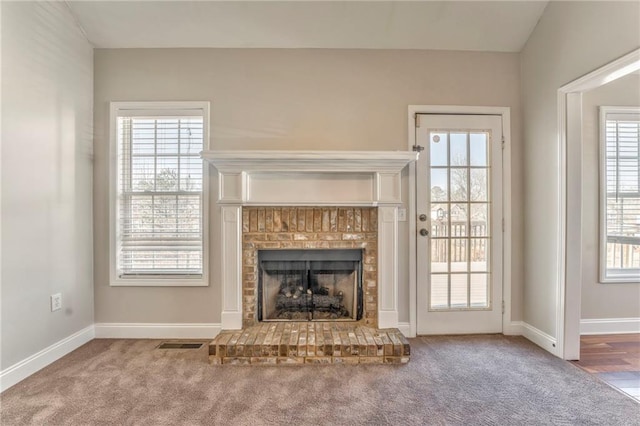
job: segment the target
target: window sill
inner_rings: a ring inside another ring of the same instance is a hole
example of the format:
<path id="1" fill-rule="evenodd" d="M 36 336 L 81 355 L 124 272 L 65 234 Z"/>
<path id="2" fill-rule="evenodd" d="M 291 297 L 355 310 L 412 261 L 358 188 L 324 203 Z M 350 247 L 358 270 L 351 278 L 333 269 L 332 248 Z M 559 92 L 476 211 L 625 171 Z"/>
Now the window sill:
<path id="1" fill-rule="evenodd" d="M 636 277 L 635 276 L 633 277 L 618 277 L 602 279 L 598 282 L 601 284 L 606 284 L 604 285 L 611 284 L 640 284 L 640 280 Z"/>
<path id="2" fill-rule="evenodd" d="M 155 277 L 151 278 L 120 278 L 112 279 L 109 286 L 118 287 L 204 287 L 209 286 L 208 279 L 204 276 L 196 278 L 186 278 L 182 277 L 178 278 L 173 278 L 169 277 L 165 278 L 159 278 Z"/>

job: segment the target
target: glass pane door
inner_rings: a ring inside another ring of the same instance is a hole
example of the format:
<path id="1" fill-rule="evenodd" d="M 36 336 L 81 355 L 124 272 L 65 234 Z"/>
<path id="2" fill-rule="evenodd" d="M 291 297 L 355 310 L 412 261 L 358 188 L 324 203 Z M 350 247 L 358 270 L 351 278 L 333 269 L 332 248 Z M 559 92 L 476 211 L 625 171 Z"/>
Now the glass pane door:
<path id="1" fill-rule="evenodd" d="M 430 236 L 429 256 L 430 260 L 430 275 L 429 310 L 465 310 L 490 308 L 491 238 L 490 219 L 491 210 L 490 187 L 490 132 L 484 131 L 429 130 L 429 176 Z"/>

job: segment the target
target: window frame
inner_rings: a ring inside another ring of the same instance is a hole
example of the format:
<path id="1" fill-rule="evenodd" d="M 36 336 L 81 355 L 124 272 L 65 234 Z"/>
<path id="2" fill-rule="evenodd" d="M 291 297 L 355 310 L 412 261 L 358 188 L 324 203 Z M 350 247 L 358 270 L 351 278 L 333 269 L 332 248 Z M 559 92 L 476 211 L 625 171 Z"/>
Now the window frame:
<path id="1" fill-rule="evenodd" d="M 128 102 L 110 102 L 110 114 L 109 137 L 110 148 L 109 165 L 109 254 L 110 286 L 157 287 L 196 287 L 209 286 L 209 168 L 203 159 L 202 192 L 202 238 L 203 242 L 202 263 L 202 273 L 192 278 L 183 275 L 177 276 L 170 274 L 159 274 L 121 277 L 118 270 L 117 257 L 118 237 L 120 233 L 119 216 L 118 160 L 119 156 L 118 147 L 118 116 L 129 111 L 133 114 L 148 114 L 169 115 L 173 112 L 179 114 L 189 110 L 193 111 L 195 115 L 203 115 L 203 150 L 209 150 L 209 134 L 210 104 L 206 101 L 187 101 L 165 102 L 154 101 Z"/>
<path id="2" fill-rule="evenodd" d="M 599 197 L 598 203 L 599 205 L 599 282 L 604 284 L 617 283 L 629 283 L 636 284 L 640 283 L 640 276 L 633 274 L 622 274 L 618 276 L 607 276 L 607 182 L 606 119 L 608 114 L 640 114 L 640 107 L 600 106 L 599 111 L 599 170 L 600 174 Z"/>

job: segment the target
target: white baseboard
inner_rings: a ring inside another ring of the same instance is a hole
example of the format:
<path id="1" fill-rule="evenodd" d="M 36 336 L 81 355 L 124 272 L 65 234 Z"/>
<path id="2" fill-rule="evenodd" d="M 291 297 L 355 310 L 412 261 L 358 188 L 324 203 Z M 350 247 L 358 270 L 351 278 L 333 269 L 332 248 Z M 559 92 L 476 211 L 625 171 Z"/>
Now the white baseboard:
<path id="1" fill-rule="evenodd" d="M 399 323 L 398 324 L 398 328 L 401 333 L 406 337 L 415 337 L 415 335 L 412 336 L 411 334 L 411 330 L 410 323 L 406 322 L 407 323 L 401 322 Z"/>
<path id="2" fill-rule="evenodd" d="M 90 341 L 95 337 L 94 325 L 91 325 L 61 340 L 29 357 L 15 364 L 0 372 L 0 392 L 9 388 L 81 346 Z"/>
<path id="3" fill-rule="evenodd" d="M 557 340 L 553 337 L 525 322 L 522 322 L 522 335 L 529 340 L 546 350 L 552 353 L 557 355 Z"/>
<path id="4" fill-rule="evenodd" d="M 211 324 L 192 323 L 95 323 L 95 338 L 125 338 L 148 339 L 213 339 L 222 329 L 221 324 L 209 323 Z"/>
<path id="5" fill-rule="evenodd" d="M 604 319 L 582 319 L 580 322 L 580 334 L 583 335 L 606 334 L 617 334 L 640 333 L 640 318 L 606 318 Z"/>
<path id="6" fill-rule="evenodd" d="M 516 336 L 520 336 L 524 334 L 524 326 L 522 321 L 511 321 L 509 324 L 503 325 L 503 334 L 506 335 Z"/>

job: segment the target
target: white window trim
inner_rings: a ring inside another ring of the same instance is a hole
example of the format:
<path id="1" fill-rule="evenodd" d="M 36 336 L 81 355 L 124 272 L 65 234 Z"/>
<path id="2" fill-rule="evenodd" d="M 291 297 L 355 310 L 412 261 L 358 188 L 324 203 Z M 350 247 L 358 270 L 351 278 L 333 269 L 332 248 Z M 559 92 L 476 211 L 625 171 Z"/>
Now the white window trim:
<path id="1" fill-rule="evenodd" d="M 599 207 L 599 283 L 640 283 L 640 278 L 630 275 L 623 275 L 619 277 L 607 277 L 606 271 L 607 267 L 606 261 L 607 219 L 606 207 L 607 189 L 606 162 L 606 128 L 605 123 L 607 114 L 631 113 L 636 114 L 640 113 L 640 108 L 636 107 L 626 107 L 600 106 L 599 121 L 599 156 L 600 162 Z"/>
<path id="2" fill-rule="evenodd" d="M 203 151 L 209 150 L 209 134 L 210 106 L 209 102 L 195 101 L 178 102 L 110 102 L 110 113 L 109 137 L 110 145 L 109 170 L 109 186 L 110 190 L 109 205 L 109 232 L 110 244 L 109 248 L 110 286 L 192 287 L 209 286 L 209 169 L 207 162 L 203 164 L 202 208 L 203 238 L 203 268 L 202 275 L 195 278 L 181 278 L 168 276 L 161 278 L 156 277 L 150 278 L 121 278 L 117 272 L 117 259 L 116 255 L 118 222 L 117 211 L 118 190 L 117 179 L 118 146 L 117 133 L 117 118 L 120 111 L 134 110 L 138 112 L 142 110 L 161 115 L 163 111 L 172 110 L 184 110 L 191 109 L 203 115 Z"/>

